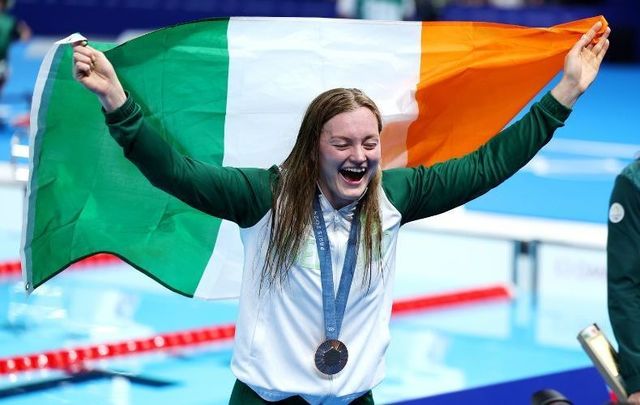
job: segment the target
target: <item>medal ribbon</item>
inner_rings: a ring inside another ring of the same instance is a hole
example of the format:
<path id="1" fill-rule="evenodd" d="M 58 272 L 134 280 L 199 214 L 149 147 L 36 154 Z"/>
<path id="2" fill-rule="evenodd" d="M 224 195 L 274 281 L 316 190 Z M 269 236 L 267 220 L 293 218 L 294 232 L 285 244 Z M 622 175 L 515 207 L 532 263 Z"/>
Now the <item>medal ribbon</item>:
<path id="1" fill-rule="evenodd" d="M 357 243 L 360 226 L 359 215 L 359 205 L 355 210 L 350 229 L 347 248 L 340 281 L 337 293 L 334 299 L 334 289 L 331 254 L 328 236 L 321 208 L 318 194 L 314 200 L 313 206 L 314 210 L 312 222 L 320 264 L 322 289 L 325 335 L 327 340 L 338 338 L 340 331 L 357 260 Z"/>

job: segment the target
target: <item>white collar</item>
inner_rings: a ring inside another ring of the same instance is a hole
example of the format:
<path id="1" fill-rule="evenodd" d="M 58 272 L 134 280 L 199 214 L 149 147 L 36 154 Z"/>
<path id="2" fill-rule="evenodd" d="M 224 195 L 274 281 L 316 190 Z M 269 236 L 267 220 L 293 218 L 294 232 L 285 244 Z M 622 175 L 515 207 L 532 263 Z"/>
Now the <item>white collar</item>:
<path id="1" fill-rule="evenodd" d="M 349 204 L 339 209 L 334 208 L 322 191 L 318 184 L 318 189 L 320 192 L 320 205 L 325 221 L 328 230 L 337 227 L 343 228 L 348 232 L 352 222 L 356 208 L 362 197 L 361 197 Z"/>

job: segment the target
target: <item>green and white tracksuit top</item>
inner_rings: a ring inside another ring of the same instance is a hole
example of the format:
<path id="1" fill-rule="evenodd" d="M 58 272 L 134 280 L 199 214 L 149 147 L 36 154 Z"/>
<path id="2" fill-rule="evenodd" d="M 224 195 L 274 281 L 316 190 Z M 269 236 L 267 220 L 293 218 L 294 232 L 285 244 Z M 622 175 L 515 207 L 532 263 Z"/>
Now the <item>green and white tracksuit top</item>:
<path id="1" fill-rule="evenodd" d="M 277 166 L 267 169 L 219 167 L 194 160 L 177 152 L 145 120 L 140 108 L 130 97 L 121 108 L 105 115 L 111 134 L 124 150 L 125 154 L 155 186 L 208 214 L 235 222 L 240 226 L 244 252 L 244 267 L 232 365 L 233 374 L 267 400 L 274 401 L 298 394 L 311 403 L 346 403 L 377 385 L 383 378 L 385 371 L 384 355 L 389 343 L 389 322 L 391 313 L 396 244 L 399 229 L 403 224 L 447 211 L 479 196 L 501 183 L 526 164 L 551 137 L 555 129 L 563 125 L 570 112 L 548 93 L 520 120 L 507 128 L 476 151 L 465 156 L 428 167 L 403 168 L 384 170 L 378 194 L 383 232 L 382 256 L 375 265 L 384 272 L 373 271 L 371 286 L 362 286 L 362 263 L 357 264 L 340 335 L 349 350 L 349 362 L 341 372 L 333 376 L 322 375 L 314 366 L 314 354 L 319 344 L 325 340 L 319 262 L 312 229 L 283 285 L 259 292 L 260 274 L 264 263 L 272 210 L 272 185 L 280 179 Z M 345 253 L 353 205 L 336 211 L 323 196 L 321 204 L 328 230 L 333 262 L 334 284 L 337 288 Z"/>

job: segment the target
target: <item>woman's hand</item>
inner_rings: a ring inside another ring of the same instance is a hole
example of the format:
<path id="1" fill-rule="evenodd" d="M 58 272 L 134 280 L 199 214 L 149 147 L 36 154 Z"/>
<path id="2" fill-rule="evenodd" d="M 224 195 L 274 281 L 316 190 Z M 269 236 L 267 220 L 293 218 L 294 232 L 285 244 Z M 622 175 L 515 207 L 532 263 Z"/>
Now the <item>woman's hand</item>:
<path id="1" fill-rule="evenodd" d="M 591 29 L 580 38 L 568 53 L 565 58 L 564 71 L 563 77 L 556 87 L 550 92 L 559 102 L 568 107 L 572 107 L 575 103 L 577 99 L 589 86 L 595 79 L 599 70 L 600 66 L 609 46 L 609 42 L 608 37 L 611 30 L 608 26 L 601 37 L 594 41 L 595 36 L 602 26 L 602 22 L 597 22 Z"/>
<path id="2" fill-rule="evenodd" d="M 628 398 L 626 403 L 636 405 L 640 405 L 640 392 L 635 392 Z"/>
<path id="3" fill-rule="evenodd" d="M 74 78 L 88 89 L 97 95 L 102 105 L 107 112 L 113 111 L 122 105 L 126 100 L 126 95 L 113 67 L 109 61 L 103 53 L 89 46 L 86 46 L 84 41 L 80 41 L 73 44 L 73 72 Z"/>

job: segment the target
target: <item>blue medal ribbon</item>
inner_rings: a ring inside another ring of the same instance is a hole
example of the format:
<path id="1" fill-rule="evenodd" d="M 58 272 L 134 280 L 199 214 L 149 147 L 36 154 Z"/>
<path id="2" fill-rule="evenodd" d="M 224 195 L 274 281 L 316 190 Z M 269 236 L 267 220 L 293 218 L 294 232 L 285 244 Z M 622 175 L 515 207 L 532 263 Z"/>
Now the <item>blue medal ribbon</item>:
<path id="1" fill-rule="evenodd" d="M 318 194 L 314 200 L 313 226 L 320 263 L 325 333 L 326 340 L 337 340 L 339 335 L 350 290 L 357 260 L 357 245 L 360 226 L 359 213 L 359 205 L 355 210 L 350 230 L 344 264 L 337 293 L 334 299 L 334 289 L 331 254 L 327 231 L 321 208 Z"/>

